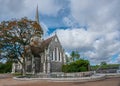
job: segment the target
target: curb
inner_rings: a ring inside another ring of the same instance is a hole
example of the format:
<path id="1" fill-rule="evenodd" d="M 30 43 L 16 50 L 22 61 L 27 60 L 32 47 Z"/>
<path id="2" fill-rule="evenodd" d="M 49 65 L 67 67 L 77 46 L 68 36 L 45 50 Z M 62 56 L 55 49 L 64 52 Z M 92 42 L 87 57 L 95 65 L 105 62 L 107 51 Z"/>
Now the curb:
<path id="1" fill-rule="evenodd" d="M 13 79 L 22 81 L 35 80 L 45 81 L 52 82 L 82 82 L 95 81 L 102 80 L 106 79 L 106 76 L 104 75 L 98 75 L 89 77 L 73 78 L 23 78 L 13 77 Z"/>
<path id="2" fill-rule="evenodd" d="M 41 81 L 56 82 L 89 82 L 96 81 L 103 80 L 107 78 L 111 78 L 114 77 L 115 78 L 120 77 L 120 74 L 98 74 L 94 75 L 90 77 L 86 77 L 74 78 L 23 78 L 13 77 L 13 79 L 23 81 L 38 80 Z"/>

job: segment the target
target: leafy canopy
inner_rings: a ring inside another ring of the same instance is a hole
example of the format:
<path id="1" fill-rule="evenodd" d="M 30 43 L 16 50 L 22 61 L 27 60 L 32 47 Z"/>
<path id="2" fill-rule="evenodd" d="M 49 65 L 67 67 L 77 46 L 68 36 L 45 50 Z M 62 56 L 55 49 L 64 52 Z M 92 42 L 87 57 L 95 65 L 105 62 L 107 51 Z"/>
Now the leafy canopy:
<path id="1" fill-rule="evenodd" d="M 14 60 L 18 61 L 23 65 L 25 65 L 25 57 L 27 57 L 29 55 L 31 54 L 26 51 L 30 50 L 30 46 L 31 38 L 35 36 L 41 37 L 43 33 L 43 31 L 39 24 L 35 21 L 32 21 L 26 18 L 23 18 L 19 20 L 4 21 L 0 23 L 0 50 L 1 58 L 5 58 Z M 21 57 L 24 60 L 22 61 L 21 62 Z"/>

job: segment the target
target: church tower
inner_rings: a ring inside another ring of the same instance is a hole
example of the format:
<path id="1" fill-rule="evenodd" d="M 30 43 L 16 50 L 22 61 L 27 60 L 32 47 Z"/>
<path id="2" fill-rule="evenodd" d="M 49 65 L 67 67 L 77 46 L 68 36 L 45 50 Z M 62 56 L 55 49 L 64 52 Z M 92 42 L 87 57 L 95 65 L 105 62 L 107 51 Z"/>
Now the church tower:
<path id="1" fill-rule="evenodd" d="M 42 35 L 40 34 L 35 35 L 33 38 L 32 36 L 31 43 L 29 43 L 33 46 L 37 47 L 40 46 L 43 40 L 42 39 Z M 35 20 L 40 26 L 41 31 L 42 29 L 42 28 L 39 21 L 39 16 L 38 5 L 37 5 L 35 18 Z"/>

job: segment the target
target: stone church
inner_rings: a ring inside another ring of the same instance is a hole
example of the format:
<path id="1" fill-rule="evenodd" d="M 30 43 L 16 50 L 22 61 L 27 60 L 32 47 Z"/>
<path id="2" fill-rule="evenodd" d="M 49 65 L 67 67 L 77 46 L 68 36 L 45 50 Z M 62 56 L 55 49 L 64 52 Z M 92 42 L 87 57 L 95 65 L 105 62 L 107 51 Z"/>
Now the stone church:
<path id="1" fill-rule="evenodd" d="M 26 72 L 29 73 L 47 73 L 62 72 L 62 65 L 65 64 L 66 61 L 65 56 L 64 49 L 63 49 L 59 40 L 57 36 L 57 34 L 53 35 L 53 36 L 46 39 L 42 39 L 42 37 L 38 36 L 33 37 L 31 40 L 30 46 L 31 45 L 35 45 L 31 47 L 31 53 L 32 57 L 27 57 L 25 61 L 26 61 Z M 17 63 L 13 63 L 12 69 L 12 73 L 19 72 L 21 72 L 22 68 L 21 64 Z M 36 20 L 39 24 L 39 17 L 38 8 L 37 6 L 36 13 Z"/>

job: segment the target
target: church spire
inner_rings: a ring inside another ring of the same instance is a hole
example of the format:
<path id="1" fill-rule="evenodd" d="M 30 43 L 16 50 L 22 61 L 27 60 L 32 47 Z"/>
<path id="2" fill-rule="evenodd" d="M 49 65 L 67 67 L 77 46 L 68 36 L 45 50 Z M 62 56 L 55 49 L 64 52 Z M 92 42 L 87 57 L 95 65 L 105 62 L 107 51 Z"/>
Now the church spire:
<path id="1" fill-rule="evenodd" d="M 39 14 L 38 10 L 38 6 L 37 4 L 36 13 L 35 20 L 38 24 L 39 22 Z"/>

